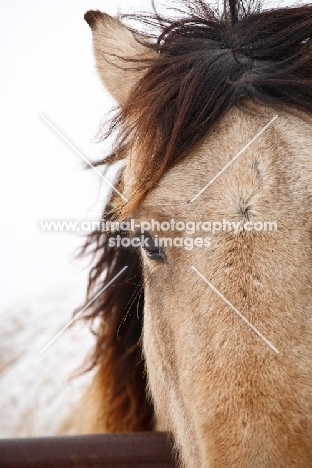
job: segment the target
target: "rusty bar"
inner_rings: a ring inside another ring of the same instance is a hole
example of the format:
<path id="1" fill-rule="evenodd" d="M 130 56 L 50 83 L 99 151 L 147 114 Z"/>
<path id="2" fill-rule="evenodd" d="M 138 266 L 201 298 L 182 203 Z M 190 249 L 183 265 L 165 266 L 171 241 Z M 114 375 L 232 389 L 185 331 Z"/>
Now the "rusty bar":
<path id="1" fill-rule="evenodd" d="M 73 436 L 13 439 L 0 439 L 0 468 L 40 468 L 44 467 L 53 468 L 130 468 L 175 468 L 172 453 L 172 446 L 166 433 L 147 432 L 143 433 L 111 434 Z"/>

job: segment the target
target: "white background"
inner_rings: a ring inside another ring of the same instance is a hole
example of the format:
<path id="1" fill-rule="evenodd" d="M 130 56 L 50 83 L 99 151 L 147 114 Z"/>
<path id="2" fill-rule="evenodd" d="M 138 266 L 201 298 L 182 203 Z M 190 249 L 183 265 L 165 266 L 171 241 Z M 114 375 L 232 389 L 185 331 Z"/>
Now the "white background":
<path id="1" fill-rule="evenodd" d="M 86 275 L 80 271 L 81 263 L 68 263 L 75 247 L 82 243 L 76 234 L 66 233 L 41 233 L 39 222 L 43 220 L 69 220 L 98 219 L 99 213 L 93 213 L 89 210 L 101 212 L 104 195 L 98 195 L 100 177 L 91 171 L 83 170 L 83 161 L 40 119 L 39 114 L 44 114 L 90 161 L 99 158 L 103 148 L 93 142 L 100 119 L 110 108 L 113 102 L 102 87 L 95 72 L 91 44 L 91 32 L 82 15 L 89 9 L 98 9 L 116 15 L 118 8 L 126 12 L 137 6 L 144 7 L 144 1 L 131 1 L 131 8 L 126 1 L 62 0 L 18 0 L 14 2 L 2 2 L 0 23 L 1 103 L 0 109 L 1 149 L 0 194 L 1 205 L 0 216 L 1 229 L 0 256 L 1 261 L 0 296 L 0 310 L 11 302 L 53 289 L 56 285 L 74 281 Z"/>

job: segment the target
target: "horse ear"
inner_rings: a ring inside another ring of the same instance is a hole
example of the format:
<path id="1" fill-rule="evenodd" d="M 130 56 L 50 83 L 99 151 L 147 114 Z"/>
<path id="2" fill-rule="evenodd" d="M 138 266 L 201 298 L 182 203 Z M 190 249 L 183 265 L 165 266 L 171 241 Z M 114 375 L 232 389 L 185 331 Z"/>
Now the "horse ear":
<path id="1" fill-rule="evenodd" d="M 84 16 L 92 31 L 94 51 L 97 69 L 104 85 L 116 100 L 120 104 L 126 100 L 132 88 L 140 79 L 146 71 L 146 66 L 143 61 L 151 59 L 154 54 L 149 48 L 141 44 L 136 38 L 134 34 L 117 18 L 101 12 L 92 10 L 87 12 Z"/>

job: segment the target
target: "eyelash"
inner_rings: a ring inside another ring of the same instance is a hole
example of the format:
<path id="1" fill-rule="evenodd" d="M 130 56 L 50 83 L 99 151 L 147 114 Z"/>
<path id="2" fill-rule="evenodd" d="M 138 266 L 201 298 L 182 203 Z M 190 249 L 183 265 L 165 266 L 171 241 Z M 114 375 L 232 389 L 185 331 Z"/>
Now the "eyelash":
<path id="1" fill-rule="evenodd" d="M 147 256 L 150 260 L 155 261 L 161 263 L 167 263 L 167 259 L 164 251 L 156 245 L 151 235 L 146 231 L 140 232 L 140 231 L 135 233 L 133 237 L 138 237 L 141 241 L 141 246 L 144 251 L 145 251 Z M 146 245 L 142 245 L 144 242 L 148 244 L 146 247 Z"/>

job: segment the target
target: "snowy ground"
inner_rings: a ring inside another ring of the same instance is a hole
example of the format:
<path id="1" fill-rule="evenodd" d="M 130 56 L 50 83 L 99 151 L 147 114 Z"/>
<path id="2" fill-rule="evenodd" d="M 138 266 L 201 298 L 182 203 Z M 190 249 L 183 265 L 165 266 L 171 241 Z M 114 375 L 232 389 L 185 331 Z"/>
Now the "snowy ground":
<path id="1" fill-rule="evenodd" d="M 82 363 L 92 346 L 94 338 L 85 323 L 79 322 L 65 332 L 48 348 L 42 354 L 38 353 L 72 317 L 72 311 L 82 303 L 85 284 L 76 283 L 62 287 L 31 301 L 19 303 L 4 310 L 0 313 L 1 326 L 0 331 L 0 437 L 15 437 L 53 435 L 62 421 L 69 413 L 73 405 L 78 402 L 91 379 L 91 373 L 77 378 L 71 378 Z"/>

